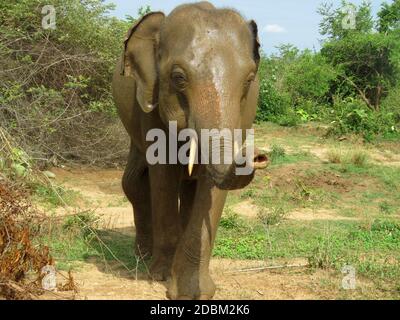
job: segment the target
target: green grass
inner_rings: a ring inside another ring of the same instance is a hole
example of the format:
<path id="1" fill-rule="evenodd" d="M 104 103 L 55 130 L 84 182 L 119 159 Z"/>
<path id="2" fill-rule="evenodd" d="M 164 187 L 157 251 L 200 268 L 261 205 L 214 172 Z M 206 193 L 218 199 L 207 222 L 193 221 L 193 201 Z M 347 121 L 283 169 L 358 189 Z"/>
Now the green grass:
<path id="1" fill-rule="evenodd" d="M 224 210 L 224 214 L 222 216 L 220 220 L 219 225 L 227 229 L 233 229 L 238 228 L 243 224 L 242 220 L 237 213 L 233 211 L 230 207 L 226 207 Z"/>
<path id="2" fill-rule="evenodd" d="M 51 237 L 47 236 L 43 236 L 40 241 L 49 246 L 50 251 L 56 262 L 57 267 L 62 270 L 79 269 L 81 262 L 91 262 L 106 267 L 112 263 L 114 267 L 116 262 L 118 268 L 128 271 L 138 270 L 143 272 L 146 270 L 145 261 L 134 254 L 134 231 L 132 230 L 129 235 L 121 232 L 110 230 L 101 230 L 91 229 L 89 232 L 86 227 L 82 227 L 81 233 L 76 233 L 76 229 L 60 228 Z"/>
<path id="3" fill-rule="evenodd" d="M 392 188 L 398 192 L 400 189 L 400 168 L 397 167 L 381 166 L 370 164 L 362 167 L 349 163 L 347 164 L 336 165 L 334 164 L 330 165 L 331 171 L 336 171 L 344 174 L 358 176 L 365 176 L 375 178 L 379 180 L 386 188 Z"/>
<path id="4" fill-rule="evenodd" d="M 385 200 L 380 203 L 379 204 L 379 208 L 382 214 L 388 215 L 392 214 L 396 212 L 396 206 Z M 398 211 L 398 206 L 397 209 Z"/>
<path id="5" fill-rule="evenodd" d="M 63 270 L 75 269 L 79 269 L 80 265 L 80 262 L 83 262 L 92 257 L 96 257 L 100 259 L 101 257 L 98 251 L 88 244 L 88 241 L 82 237 L 67 238 L 60 236 L 54 237 L 44 237 L 40 240 L 44 243 L 48 245 L 52 256 L 55 260 L 58 269 Z"/>
<path id="6" fill-rule="evenodd" d="M 74 205 L 80 196 L 79 192 L 69 189 L 67 189 L 59 185 L 39 184 L 38 183 L 33 185 L 33 199 L 38 202 L 45 205 L 50 208 L 65 205 Z"/>
<path id="7" fill-rule="evenodd" d="M 332 268 L 338 271 L 347 264 L 354 266 L 360 275 L 382 280 L 400 280 L 400 223 L 392 220 L 375 220 L 369 229 L 358 222 L 338 221 L 317 221 L 297 223 L 289 220 L 275 226 L 271 226 L 267 229 L 259 222 L 253 222 L 238 228 L 226 228 L 222 226 L 219 231 L 214 252 L 214 256 L 236 259 L 271 259 L 282 258 L 289 259 L 302 257 L 308 259 L 311 267 L 318 268 Z M 387 264 L 388 259 L 394 261 L 392 264 Z"/>
<path id="8" fill-rule="evenodd" d="M 333 268 L 338 270 L 345 264 L 352 264 L 360 274 L 376 278 L 394 280 L 400 276 L 400 223 L 392 220 L 375 220 L 368 230 L 357 222 L 332 222 L 318 221 L 298 223 L 285 221 L 278 225 L 269 226 L 267 230 L 261 221 L 243 221 L 235 215 L 229 216 L 221 221 L 213 256 L 236 259 L 255 259 L 294 258 L 303 257 L 308 258 L 312 267 L 319 268 Z M 89 234 L 85 236 L 68 231 L 63 227 L 64 233 L 42 238 L 49 245 L 52 253 L 61 269 L 75 268 L 79 266 L 78 262 L 85 261 L 95 257 L 99 263 L 116 261 L 116 257 L 125 266 L 132 271 L 137 265 L 137 259 L 133 252 L 134 237 L 121 232 L 113 231 L 95 231 L 101 241 Z M 389 258 L 398 262 L 391 265 L 386 263 Z M 146 268 L 141 261 L 139 267 L 142 271 Z"/>
<path id="9" fill-rule="evenodd" d="M 68 270 L 72 268 L 79 269 L 81 262 L 91 262 L 107 267 L 109 263 L 117 263 L 118 267 L 130 271 L 135 270 L 144 271 L 146 262 L 134 255 L 134 230 L 128 230 L 127 232 L 111 230 L 97 230 L 98 220 L 92 211 L 84 211 L 77 214 L 66 217 L 60 222 L 59 220 L 55 223 L 49 222 L 49 225 L 45 225 L 41 237 L 36 240 L 48 246 L 52 255 L 56 262 L 58 268 L 64 270 Z"/>
<path id="10" fill-rule="evenodd" d="M 286 152 L 284 148 L 278 145 L 273 145 L 272 149 L 269 155 L 271 160 L 272 166 L 278 166 L 286 164 L 291 164 L 301 162 L 313 162 L 315 161 L 315 157 L 313 155 L 306 151 L 301 151 L 289 154 L 287 153 Z"/>
<path id="11" fill-rule="evenodd" d="M 121 196 L 123 197 L 116 197 L 116 199 L 112 201 L 108 204 L 108 207 L 117 207 L 122 206 L 128 203 L 129 203 L 129 201 L 126 196 Z"/>
<path id="12" fill-rule="evenodd" d="M 351 164 L 356 166 L 357 167 L 364 167 L 368 164 L 369 158 L 369 157 L 366 151 L 357 148 L 353 150 L 349 149 L 345 151 L 339 148 L 335 148 L 328 150 L 327 154 L 329 162 L 333 163 L 334 164 Z"/>
<path id="13" fill-rule="evenodd" d="M 103 263 L 117 262 L 120 268 L 131 271 L 136 269 L 141 272 L 145 272 L 147 269 L 146 265 L 149 262 L 147 258 L 144 261 L 141 257 L 137 257 L 134 252 L 134 244 L 135 242 L 134 231 L 124 232 L 112 230 L 97 230 L 96 233 L 99 238 L 93 238 L 90 244 L 96 251 L 101 258 Z"/>
<path id="14" fill-rule="evenodd" d="M 265 230 L 262 225 L 259 225 L 254 228 L 245 227 L 241 226 L 240 228 L 228 228 L 220 227 L 213 253 L 214 256 L 236 259 L 264 259 L 266 252 L 266 235 Z"/>

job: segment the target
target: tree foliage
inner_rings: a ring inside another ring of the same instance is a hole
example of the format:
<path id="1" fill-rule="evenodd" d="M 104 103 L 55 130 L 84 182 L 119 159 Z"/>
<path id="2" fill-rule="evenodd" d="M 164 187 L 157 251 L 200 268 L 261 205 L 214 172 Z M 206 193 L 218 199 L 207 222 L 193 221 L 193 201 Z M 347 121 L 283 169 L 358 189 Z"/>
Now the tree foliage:
<path id="1" fill-rule="evenodd" d="M 110 16 L 109 13 L 114 7 L 99 0 L 56 0 L 52 1 L 56 14 L 56 29 L 46 29 L 42 27 L 42 8 L 49 2 L 41 0 L 12 0 L 0 2 L 0 125 L 33 157 L 44 161 L 75 160 L 96 163 L 112 164 L 120 157 L 125 155 L 127 142 L 118 123 L 110 88 L 113 69 L 121 51 L 123 38 L 131 23 Z"/>
<path id="2" fill-rule="evenodd" d="M 292 124 L 312 120 L 328 121 L 334 127 L 331 131 L 338 134 L 353 132 L 362 134 L 368 139 L 377 134 L 391 134 L 398 131 L 400 106 L 396 98 L 399 89 L 400 69 L 399 0 L 395 0 L 390 4 L 384 3 L 376 19 L 372 16 L 370 3 L 364 2 L 358 7 L 344 0 L 338 7 L 325 3 L 317 10 L 321 14 L 320 33 L 324 36 L 321 52 L 301 51 L 290 45 L 279 46 L 279 54 L 264 58 L 263 77 L 261 89 L 259 119 L 274 121 L 281 124 Z M 353 25 L 348 21 L 354 18 Z"/>

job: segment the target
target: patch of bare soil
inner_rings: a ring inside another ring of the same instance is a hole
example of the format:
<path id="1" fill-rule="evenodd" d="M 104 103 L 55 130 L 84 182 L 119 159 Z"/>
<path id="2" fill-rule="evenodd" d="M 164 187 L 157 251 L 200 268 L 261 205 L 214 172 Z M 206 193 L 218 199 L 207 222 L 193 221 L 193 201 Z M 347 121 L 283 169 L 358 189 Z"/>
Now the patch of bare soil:
<path id="1" fill-rule="evenodd" d="M 339 297 L 351 298 L 370 291 L 372 286 L 369 282 L 358 279 L 356 290 L 345 291 L 341 287 L 343 275 L 325 270 L 311 270 L 306 267 L 290 268 L 281 267 L 257 271 L 260 266 L 265 266 L 264 261 L 248 261 L 224 259 L 212 259 L 210 268 L 212 276 L 217 286 L 217 290 L 214 299 L 220 299 L 237 300 L 241 299 L 258 300 L 267 300 L 282 299 L 286 300 L 299 299 L 335 299 Z M 88 299 L 111 300 L 115 299 L 130 300 L 159 300 L 167 299 L 165 295 L 167 282 L 159 282 L 150 280 L 147 274 L 119 271 L 110 272 L 89 263 L 84 263 L 79 271 L 74 272 L 75 282 L 79 289 L 76 299 Z"/>
<path id="2" fill-rule="evenodd" d="M 55 174 L 57 182 L 62 184 L 67 188 L 78 192 L 80 199 L 77 204 L 80 210 L 93 210 L 100 220 L 99 227 L 106 229 L 125 228 L 134 226 L 133 217 L 133 210 L 131 205 L 124 195 L 122 188 L 121 182 L 123 171 L 116 169 L 95 169 L 91 168 L 69 169 L 54 168 L 50 171 Z M 68 215 L 76 213 L 75 209 L 60 207 L 56 211 L 58 216 Z"/>
<path id="3" fill-rule="evenodd" d="M 301 220 L 305 221 L 320 220 L 328 220 L 332 221 L 347 220 L 359 220 L 358 218 L 354 217 L 346 217 L 338 215 L 336 211 L 332 209 L 318 209 L 300 208 L 302 209 L 295 210 L 290 212 L 285 218 L 293 220 Z"/>
<path id="4" fill-rule="evenodd" d="M 284 189 L 287 191 L 292 191 L 300 186 L 315 188 L 321 188 L 327 191 L 334 191 L 340 193 L 345 193 L 357 187 L 363 187 L 365 183 L 358 183 L 353 179 L 348 179 L 329 171 L 318 171 L 312 172 L 313 166 L 312 164 L 303 164 L 300 166 L 297 164 L 291 164 L 273 169 L 270 173 L 272 186 Z"/>
<path id="5" fill-rule="evenodd" d="M 400 155 L 387 150 L 385 150 L 372 154 L 371 157 L 372 159 L 375 163 L 380 164 L 391 166 L 400 167 Z"/>
<path id="6" fill-rule="evenodd" d="M 285 219 L 306 221 L 321 220 L 339 221 L 344 220 L 360 220 L 356 217 L 346 217 L 339 215 L 337 211 L 333 209 L 319 208 L 320 209 L 308 208 L 298 208 L 298 209 L 291 211 L 286 215 L 285 214 Z M 238 203 L 232 206 L 233 211 L 239 215 L 251 219 L 256 219 L 259 211 L 260 207 L 256 205 L 249 200 L 245 200 Z"/>
<path id="7" fill-rule="evenodd" d="M 259 212 L 259 207 L 251 202 L 250 200 L 244 200 L 246 201 L 238 202 L 240 203 L 234 205 L 232 208 L 234 212 L 244 217 L 249 218 L 253 218 L 251 219 L 257 218 L 258 210 Z"/>

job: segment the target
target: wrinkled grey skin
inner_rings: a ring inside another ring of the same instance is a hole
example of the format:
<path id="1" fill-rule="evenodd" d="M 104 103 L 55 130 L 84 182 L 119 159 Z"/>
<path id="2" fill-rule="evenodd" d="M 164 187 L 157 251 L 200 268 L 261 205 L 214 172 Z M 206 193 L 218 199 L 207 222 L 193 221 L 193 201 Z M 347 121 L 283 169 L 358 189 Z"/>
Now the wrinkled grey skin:
<path id="1" fill-rule="evenodd" d="M 123 56 L 116 69 L 113 80 L 113 93 L 120 117 L 131 138 L 131 147 L 128 161 L 123 178 L 123 189 L 134 208 L 134 217 L 136 229 L 136 253 L 152 255 L 151 274 L 155 280 L 169 280 L 167 296 L 172 299 L 211 299 L 215 292 L 215 286 L 209 274 L 209 262 L 218 224 L 228 191 L 246 186 L 252 179 L 254 174 L 247 176 L 236 176 L 233 165 L 195 165 L 193 174 L 189 178 L 187 165 L 148 165 L 145 157 L 147 148 L 152 142 L 145 142 L 146 133 L 153 128 L 160 128 L 167 132 L 168 121 L 178 121 L 178 130 L 189 127 L 195 129 L 199 135 L 202 128 L 250 129 L 255 117 L 258 95 L 258 82 L 259 44 L 257 38 L 257 26 L 253 21 L 247 22 L 235 11 L 224 9 L 215 9 L 210 3 L 202 2 L 178 7 L 167 17 L 161 12 L 149 13 L 133 26 L 128 35 Z M 255 161 L 262 165 L 266 161 L 265 157 L 258 155 Z M 220 152 L 230 146 L 222 145 Z"/>

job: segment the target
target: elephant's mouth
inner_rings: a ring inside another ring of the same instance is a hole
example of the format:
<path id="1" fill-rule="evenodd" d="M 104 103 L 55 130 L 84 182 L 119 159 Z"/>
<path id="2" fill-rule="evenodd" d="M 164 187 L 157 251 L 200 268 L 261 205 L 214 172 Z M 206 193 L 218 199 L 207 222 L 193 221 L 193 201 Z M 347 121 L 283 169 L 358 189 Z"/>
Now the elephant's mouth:
<path id="1" fill-rule="evenodd" d="M 215 184 L 219 189 L 226 190 L 234 190 L 243 188 L 247 186 L 253 179 L 255 174 L 255 170 L 267 168 L 269 162 L 268 157 L 264 154 L 262 154 L 257 151 L 254 157 L 253 161 L 250 165 L 249 174 L 238 174 L 238 168 L 235 164 L 231 165 L 207 165 L 207 172 Z"/>

